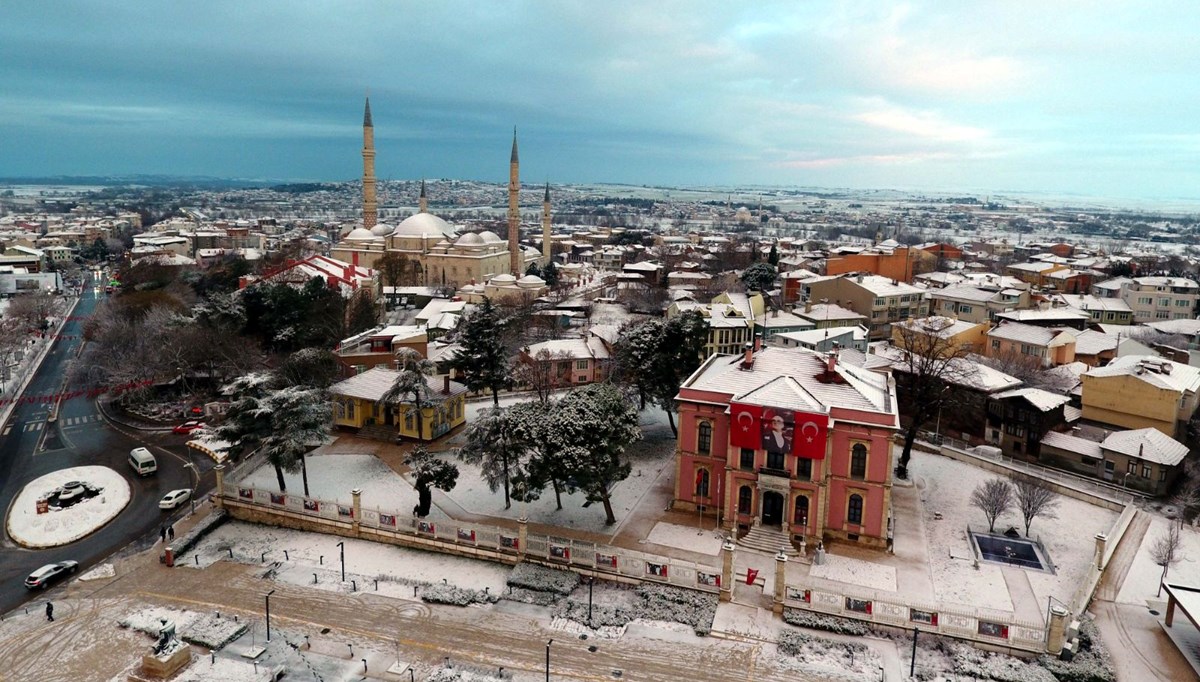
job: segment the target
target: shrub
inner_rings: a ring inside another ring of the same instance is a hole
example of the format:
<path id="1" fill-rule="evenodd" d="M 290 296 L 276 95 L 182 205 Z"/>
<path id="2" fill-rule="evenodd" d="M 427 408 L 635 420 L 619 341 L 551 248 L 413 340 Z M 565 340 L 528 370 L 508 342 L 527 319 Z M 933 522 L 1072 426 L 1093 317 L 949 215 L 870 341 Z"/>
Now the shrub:
<path id="1" fill-rule="evenodd" d="M 572 597 L 565 600 L 556 607 L 554 615 L 594 627 L 621 627 L 635 620 L 640 619 L 675 622 L 691 626 L 696 634 L 702 636 L 710 633 L 718 602 L 716 595 L 656 584 L 646 584 L 633 590 L 635 600 L 630 605 L 593 603 L 591 623 L 587 622 L 588 607 L 586 599 Z"/>
<path id="2" fill-rule="evenodd" d="M 786 623 L 800 627 L 827 631 L 835 633 L 859 636 L 867 634 L 870 630 L 868 624 L 862 621 L 815 613 L 799 609 L 784 608 L 783 619 Z"/>
<path id="3" fill-rule="evenodd" d="M 546 592 L 510 587 L 502 596 L 502 598 L 508 600 L 516 602 L 532 604 L 540 606 L 553 606 L 559 603 L 563 598 L 563 596 L 553 592 Z"/>
<path id="4" fill-rule="evenodd" d="M 514 567 L 506 581 L 509 586 L 541 592 L 549 592 L 565 596 L 570 594 L 579 585 L 580 579 L 579 575 L 572 571 L 552 568 L 523 562 Z"/>
<path id="5" fill-rule="evenodd" d="M 1079 650 L 1070 662 L 1044 655 L 1038 658 L 1038 663 L 1052 674 L 1058 682 L 1115 682 L 1116 677 L 1110 656 L 1103 644 L 1091 615 L 1086 614 L 1080 619 L 1079 642 Z"/>
<path id="6" fill-rule="evenodd" d="M 489 604 L 498 602 L 498 596 L 488 592 L 463 588 L 454 585 L 434 584 L 425 587 L 420 590 L 420 597 L 424 602 L 462 606 L 467 606 L 474 603 Z"/>

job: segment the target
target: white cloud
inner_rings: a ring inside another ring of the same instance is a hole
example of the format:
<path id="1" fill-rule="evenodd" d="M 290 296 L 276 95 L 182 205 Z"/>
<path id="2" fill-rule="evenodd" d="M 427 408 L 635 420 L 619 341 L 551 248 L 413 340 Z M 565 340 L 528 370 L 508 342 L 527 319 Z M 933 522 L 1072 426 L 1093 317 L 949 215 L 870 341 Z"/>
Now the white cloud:
<path id="1" fill-rule="evenodd" d="M 983 128 L 956 123 L 947 120 L 937 112 L 906 109 L 892 105 L 874 105 L 867 111 L 853 115 L 853 119 L 871 126 L 930 140 L 944 142 L 968 142 L 984 140 L 991 136 L 991 132 Z"/>

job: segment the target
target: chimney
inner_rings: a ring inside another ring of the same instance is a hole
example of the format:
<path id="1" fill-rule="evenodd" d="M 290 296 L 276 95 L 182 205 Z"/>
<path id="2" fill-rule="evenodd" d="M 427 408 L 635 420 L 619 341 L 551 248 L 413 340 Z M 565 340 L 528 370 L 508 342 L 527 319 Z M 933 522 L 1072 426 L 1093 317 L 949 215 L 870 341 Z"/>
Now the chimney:
<path id="1" fill-rule="evenodd" d="M 451 381 L 449 374 L 444 375 L 444 380 L 443 393 L 447 395 L 451 393 L 450 381 Z"/>
<path id="2" fill-rule="evenodd" d="M 754 346 L 750 343 L 745 344 L 744 357 L 742 364 L 742 369 L 751 369 L 753 366 L 753 356 Z"/>
<path id="3" fill-rule="evenodd" d="M 812 309 L 812 304 L 811 297 L 810 299 L 805 301 L 804 308 L 805 312 L 807 313 L 811 313 Z"/>
<path id="4" fill-rule="evenodd" d="M 761 335 L 757 334 L 754 335 L 753 350 L 755 352 L 759 352 L 762 348 L 762 342 L 763 340 Z"/>
<path id="5" fill-rule="evenodd" d="M 835 342 L 832 349 L 827 355 L 826 373 L 830 375 L 834 374 L 837 366 L 838 354 L 838 344 Z"/>

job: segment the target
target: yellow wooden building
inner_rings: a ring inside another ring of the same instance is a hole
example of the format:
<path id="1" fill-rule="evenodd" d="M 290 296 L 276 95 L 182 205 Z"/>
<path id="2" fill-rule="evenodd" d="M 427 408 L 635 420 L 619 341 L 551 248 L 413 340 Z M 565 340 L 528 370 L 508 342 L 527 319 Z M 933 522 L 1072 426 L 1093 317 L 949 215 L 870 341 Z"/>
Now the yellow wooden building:
<path id="1" fill-rule="evenodd" d="M 438 438 L 465 422 L 465 398 L 468 390 L 463 384 L 450 380 L 448 375 L 426 377 L 432 396 L 432 404 L 423 406 L 420 422 L 410 395 L 398 404 L 388 406 L 380 401 L 399 374 L 398 370 L 379 366 L 330 386 L 335 426 L 358 430 L 362 435 L 376 437 L 394 436 L 429 441 Z"/>

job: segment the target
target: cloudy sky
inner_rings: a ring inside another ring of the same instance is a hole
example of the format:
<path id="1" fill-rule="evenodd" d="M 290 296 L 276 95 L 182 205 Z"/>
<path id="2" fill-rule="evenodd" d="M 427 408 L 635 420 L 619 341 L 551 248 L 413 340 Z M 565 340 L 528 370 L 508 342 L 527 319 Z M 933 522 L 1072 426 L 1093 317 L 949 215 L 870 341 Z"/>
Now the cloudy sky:
<path id="1" fill-rule="evenodd" d="M 363 94 L 371 92 L 380 178 L 444 177 L 503 180 L 513 125 L 519 127 L 523 180 L 685 185 L 754 184 L 978 191 L 1034 191 L 1137 198 L 1200 198 L 1200 2 L 1080 0 L 977 2 L 624 2 L 615 0 L 467 2 L 352 1 L 64 2 L 0 2 L 0 175 L 138 173 L 336 180 L 359 175 Z"/>

